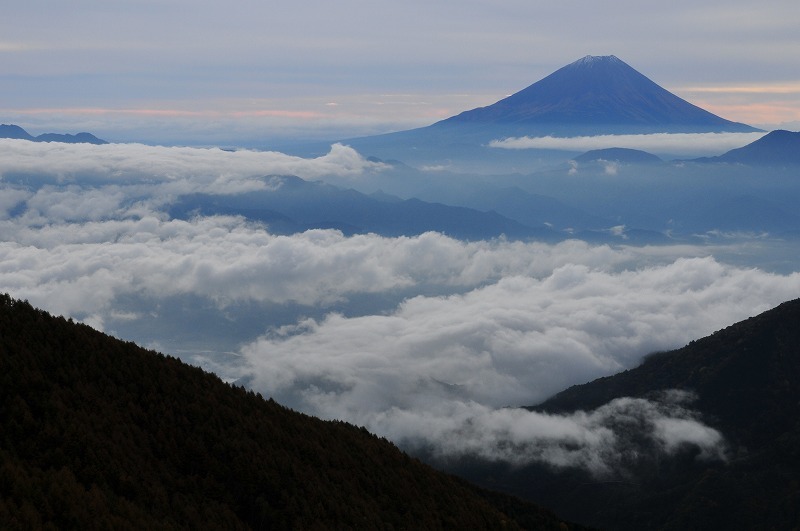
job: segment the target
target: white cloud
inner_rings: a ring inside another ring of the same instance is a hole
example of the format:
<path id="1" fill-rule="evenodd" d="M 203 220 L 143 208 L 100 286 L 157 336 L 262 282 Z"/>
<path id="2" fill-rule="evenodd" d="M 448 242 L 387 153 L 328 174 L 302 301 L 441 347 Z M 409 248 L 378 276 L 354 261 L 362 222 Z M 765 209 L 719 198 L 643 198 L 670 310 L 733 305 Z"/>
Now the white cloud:
<path id="1" fill-rule="evenodd" d="M 560 265 L 541 277 L 515 275 L 465 293 L 443 297 L 414 297 L 389 314 L 349 318 L 336 314 L 278 329 L 241 350 L 249 363 L 250 383 L 262 393 L 310 414 L 348 420 L 399 441 L 439 448 L 444 452 L 499 453 L 497 458 L 509 459 L 521 448 L 519 459 L 542 459 L 554 463 L 582 460 L 580 465 L 602 472 L 610 457 L 596 458 L 598 448 L 613 447 L 618 435 L 607 430 L 608 419 L 617 417 L 621 406 L 652 413 L 653 406 L 643 402 L 619 402 L 582 417 L 544 417 L 503 407 L 537 403 L 561 389 L 636 365 L 646 353 L 677 347 L 768 308 L 800 292 L 800 273 L 784 276 L 726 266 L 711 258 L 677 259 L 669 264 L 618 272 L 574 264 Z M 667 412 L 652 421 L 652 436 L 663 451 L 673 452 L 684 443 L 698 444 L 706 455 L 714 455 L 721 436 L 693 418 Z M 574 441 L 588 454 L 562 455 L 564 441 Z"/>
<path id="2" fill-rule="evenodd" d="M 47 215 L 62 223 L 28 226 L 29 216 L 0 222 L 0 272 L 0 289 L 15 293 L 56 312 L 72 314 L 93 313 L 106 310 L 117 295 L 140 292 L 157 298 L 174 294 L 196 294 L 214 300 L 221 307 L 243 301 L 282 303 L 291 301 L 310 306 L 323 306 L 358 293 L 378 293 L 423 286 L 437 286 L 466 289 L 513 274 L 545 275 L 554 265 L 573 262 L 611 265 L 634 259 L 634 254 L 570 241 L 554 247 L 545 244 L 497 241 L 465 243 L 433 232 L 414 237 L 386 238 L 372 234 L 347 237 L 334 230 L 314 230 L 292 236 L 277 236 L 237 218 L 223 217 L 200 218 L 191 221 L 165 220 L 151 214 L 138 219 L 105 220 L 81 223 L 63 223 L 63 218 L 77 215 L 72 204 L 101 206 L 105 198 L 113 203 L 113 196 L 95 198 L 92 190 L 84 196 L 53 193 L 56 202 L 42 204 L 33 220 L 42 223 Z M 81 295 L 88 285 L 94 286 L 91 297 Z M 92 216 L 90 206 L 83 213 Z M 114 208 L 101 208 L 106 213 Z"/>
<path id="3" fill-rule="evenodd" d="M 619 168 L 619 163 L 615 161 L 600 160 L 604 167 L 604 173 L 608 175 L 617 175 Z"/>
<path id="4" fill-rule="evenodd" d="M 660 455 L 673 454 L 688 445 L 700 448 L 700 458 L 725 460 L 724 436 L 718 431 L 706 425 L 689 408 L 692 396 L 684 392 L 672 391 L 650 399 L 628 397 L 616 399 L 592 411 L 579 411 L 563 415 L 539 413 L 517 408 L 494 409 L 474 402 L 445 401 L 415 412 L 393 408 L 376 416 L 375 423 L 379 430 L 407 446 L 424 448 L 437 458 L 472 456 L 519 465 L 543 462 L 555 467 L 581 467 L 597 476 L 624 475 L 643 462 L 656 461 Z"/>
<path id="5" fill-rule="evenodd" d="M 604 135 L 577 137 L 515 137 L 490 141 L 489 147 L 508 149 L 550 149 L 570 151 L 585 151 L 617 147 L 643 150 L 657 154 L 684 155 L 688 156 L 713 155 L 721 154 L 732 149 L 741 147 L 761 138 L 765 133 L 702 133 L 690 134 L 659 133 L 655 134 L 631 135 Z"/>
<path id="6" fill-rule="evenodd" d="M 332 145 L 328 154 L 314 159 L 306 159 L 277 152 L 261 151 L 227 151 L 215 148 L 162 147 L 137 144 L 110 144 L 100 145 L 27 142 L 23 140 L 0 139 L 0 166 L 3 176 L 23 175 L 36 177 L 41 181 L 59 184 L 79 183 L 83 186 L 116 184 L 146 186 L 170 184 L 166 189 L 173 192 L 205 191 L 211 193 L 234 193 L 263 188 L 262 177 L 269 175 L 295 175 L 305 179 L 315 179 L 326 175 L 355 176 L 370 171 L 379 171 L 385 168 L 385 164 L 368 161 L 350 147 L 339 144 Z"/>
<path id="7" fill-rule="evenodd" d="M 800 274 L 781 276 L 727 267 L 710 258 L 680 259 L 668 265 L 614 273 L 578 264 L 559 265 L 542 278 L 515 275 L 462 294 L 445 297 L 416 297 L 408 300 L 390 314 L 349 318 L 333 314 L 320 321 L 307 321 L 264 337 L 245 349 L 261 389 L 296 406 L 326 416 L 342 415 L 358 422 L 349 412 L 378 404 L 402 407 L 409 398 L 427 395 L 443 398 L 450 395 L 495 407 L 534 403 L 567 386 L 630 367 L 648 352 L 676 347 L 783 301 L 789 293 L 800 293 Z"/>

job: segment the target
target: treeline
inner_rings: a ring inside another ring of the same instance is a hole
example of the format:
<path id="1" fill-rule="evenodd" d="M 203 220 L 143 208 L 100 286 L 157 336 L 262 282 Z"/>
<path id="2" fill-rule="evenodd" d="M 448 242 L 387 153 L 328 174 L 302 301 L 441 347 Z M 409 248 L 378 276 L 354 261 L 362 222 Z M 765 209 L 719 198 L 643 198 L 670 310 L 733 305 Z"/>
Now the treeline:
<path id="1" fill-rule="evenodd" d="M 500 499 L 504 512 L 474 487 L 449 475 L 439 473 L 363 429 L 341 422 L 326 422 L 290 410 L 251 391 L 222 382 L 218 377 L 169 357 L 108 336 L 61 317 L 54 317 L 8 295 L 0 295 L 0 528 L 5 529 L 412 529 L 572 529 L 549 512 L 511 498 Z"/>

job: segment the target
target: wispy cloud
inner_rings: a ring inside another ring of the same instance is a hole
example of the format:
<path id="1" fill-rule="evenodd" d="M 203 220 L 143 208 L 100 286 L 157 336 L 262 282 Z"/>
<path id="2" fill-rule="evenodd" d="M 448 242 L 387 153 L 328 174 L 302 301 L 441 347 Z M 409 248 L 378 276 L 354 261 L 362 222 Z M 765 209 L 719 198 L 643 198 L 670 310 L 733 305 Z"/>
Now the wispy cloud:
<path id="1" fill-rule="evenodd" d="M 762 137 L 766 133 L 715 133 L 681 134 L 659 133 L 640 135 L 605 135 L 574 137 L 516 137 L 494 140 L 489 143 L 489 147 L 505 149 L 552 149 L 570 151 L 584 151 L 616 147 L 638 149 L 655 153 L 678 154 L 720 154 L 726 151 L 746 145 Z"/>
<path id="2" fill-rule="evenodd" d="M 4 175 L 19 174 L 36 175 L 38 180 L 46 181 L 50 179 L 59 184 L 77 183 L 84 184 L 130 184 L 151 186 L 156 183 L 169 183 L 174 192 L 205 191 L 223 193 L 263 188 L 263 177 L 278 174 L 292 174 L 308 179 L 318 178 L 325 175 L 353 176 L 370 171 L 379 171 L 387 167 L 381 163 L 368 161 L 353 149 L 341 144 L 334 144 L 326 155 L 311 159 L 288 155 L 279 152 L 242 150 L 233 152 L 214 148 L 162 147 L 137 144 L 111 144 L 103 145 L 48 143 L 35 143 L 22 140 L 0 139 L 0 166 Z"/>
<path id="3" fill-rule="evenodd" d="M 257 108 L 252 109 L 204 110 L 196 110 L 161 108 L 137 108 L 133 109 L 119 108 L 85 107 L 65 107 L 61 108 L 30 108 L 5 111 L 23 116 L 30 115 L 52 116 L 57 115 L 88 116 L 128 116 L 162 118 L 198 118 L 213 119 L 259 117 L 270 117 L 291 118 L 300 120 L 319 119 L 325 117 L 324 113 L 308 110 L 271 109 Z"/>
<path id="4" fill-rule="evenodd" d="M 657 463 L 662 456 L 673 454 L 686 445 L 692 445 L 700 449 L 702 459 L 726 460 L 725 440 L 720 432 L 704 424 L 690 408 L 693 396 L 686 392 L 668 390 L 651 399 L 621 397 L 591 411 L 580 411 L 564 415 L 543 414 L 518 408 L 493 409 L 474 403 L 458 403 L 430 404 L 427 409 L 415 413 L 394 409 L 381 416 L 377 421 L 383 430 L 396 440 L 409 447 L 423 447 L 436 458 L 446 459 L 467 456 L 508 463 L 516 466 L 539 462 L 558 468 L 572 467 L 585 469 L 597 477 L 625 477 L 636 467 Z"/>
<path id="5" fill-rule="evenodd" d="M 800 80 L 799 82 L 759 84 L 723 85 L 689 86 L 674 89 L 682 92 L 696 93 L 729 94 L 800 94 Z"/>
<path id="6" fill-rule="evenodd" d="M 39 44 L 31 42 L 19 41 L 0 41 L 0 53 L 19 52 L 25 52 L 42 50 L 46 48 L 46 46 L 40 43 Z"/>

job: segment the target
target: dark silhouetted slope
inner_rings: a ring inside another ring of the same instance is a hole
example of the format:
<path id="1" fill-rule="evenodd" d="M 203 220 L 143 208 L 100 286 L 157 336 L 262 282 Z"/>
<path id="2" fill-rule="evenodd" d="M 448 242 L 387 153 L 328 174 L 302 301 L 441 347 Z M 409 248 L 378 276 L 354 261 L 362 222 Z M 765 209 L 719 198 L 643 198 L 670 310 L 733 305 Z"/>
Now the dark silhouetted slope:
<path id="1" fill-rule="evenodd" d="M 591 408 L 619 396 L 642 396 L 655 390 L 674 388 L 691 390 L 699 395 L 695 407 L 713 418 L 732 443 L 755 447 L 771 443 L 787 431 L 800 429 L 800 298 L 696 341 L 678 350 L 650 355 L 639 367 L 563 391 L 540 406 L 545 411 L 558 411 Z"/>
<path id="2" fill-rule="evenodd" d="M 800 165 L 800 132 L 794 132 L 783 130 L 776 130 L 743 147 L 731 150 L 720 156 L 694 159 L 698 162 L 715 162 L 750 165 L 755 166 L 771 166 Z"/>
<path id="3" fill-rule="evenodd" d="M 106 336 L 84 325 L 57 318 L 3 294 L 0 299 L 0 529 L 520 529 L 569 529 L 549 512 L 508 497 L 484 493 L 455 478 L 435 471 L 364 430 L 341 422 L 326 422 L 291 411 L 252 392 L 225 384 L 214 376 L 170 358 Z"/>
<path id="4" fill-rule="evenodd" d="M 697 394 L 691 406 L 707 424 L 720 431 L 727 441 L 727 462 L 711 462 L 696 458 L 690 447 L 676 457 L 663 456 L 644 467 L 634 468 L 607 481 L 569 470 L 559 472 L 535 466 L 514 470 L 499 470 L 485 465 L 473 467 L 468 475 L 484 484 L 508 490 L 549 505 L 565 517 L 605 529 L 798 529 L 800 522 L 800 350 L 800 298 L 698 340 L 678 350 L 649 355 L 639 367 L 563 391 L 535 408 L 540 411 L 559 413 L 593 409 L 621 397 L 651 397 L 663 390 L 680 389 Z"/>

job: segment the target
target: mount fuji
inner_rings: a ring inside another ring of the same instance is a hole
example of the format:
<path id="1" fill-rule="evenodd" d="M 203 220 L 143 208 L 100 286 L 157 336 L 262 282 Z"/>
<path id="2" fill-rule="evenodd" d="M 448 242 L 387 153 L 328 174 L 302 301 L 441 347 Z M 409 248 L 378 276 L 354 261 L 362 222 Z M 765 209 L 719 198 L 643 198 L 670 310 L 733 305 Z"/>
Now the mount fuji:
<path id="1" fill-rule="evenodd" d="M 470 124 L 506 126 L 514 134 L 547 132 L 569 136 L 593 134 L 628 133 L 752 132 L 758 130 L 750 126 L 730 121 L 697 107 L 664 89 L 615 56 L 587 56 L 566 66 L 528 87 L 489 106 L 468 111 L 434 124 L 433 129 L 454 125 Z"/>
<path id="2" fill-rule="evenodd" d="M 417 159 L 467 156 L 474 158 L 479 147 L 481 156 L 489 156 L 491 149 L 485 147 L 491 140 L 522 136 L 550 136 L 567 137 L 618 134 L 738 132 L 758 132 L 758 128 L 725 119 L 690 103 L 663 88 L 615 56 L 587 56 L 565 66 L 526 88 L 491 105 L 466 111 L 426 127 L 374 136 L 345 140 L 347 144 L 366 154 L 384 158 Z"/>

